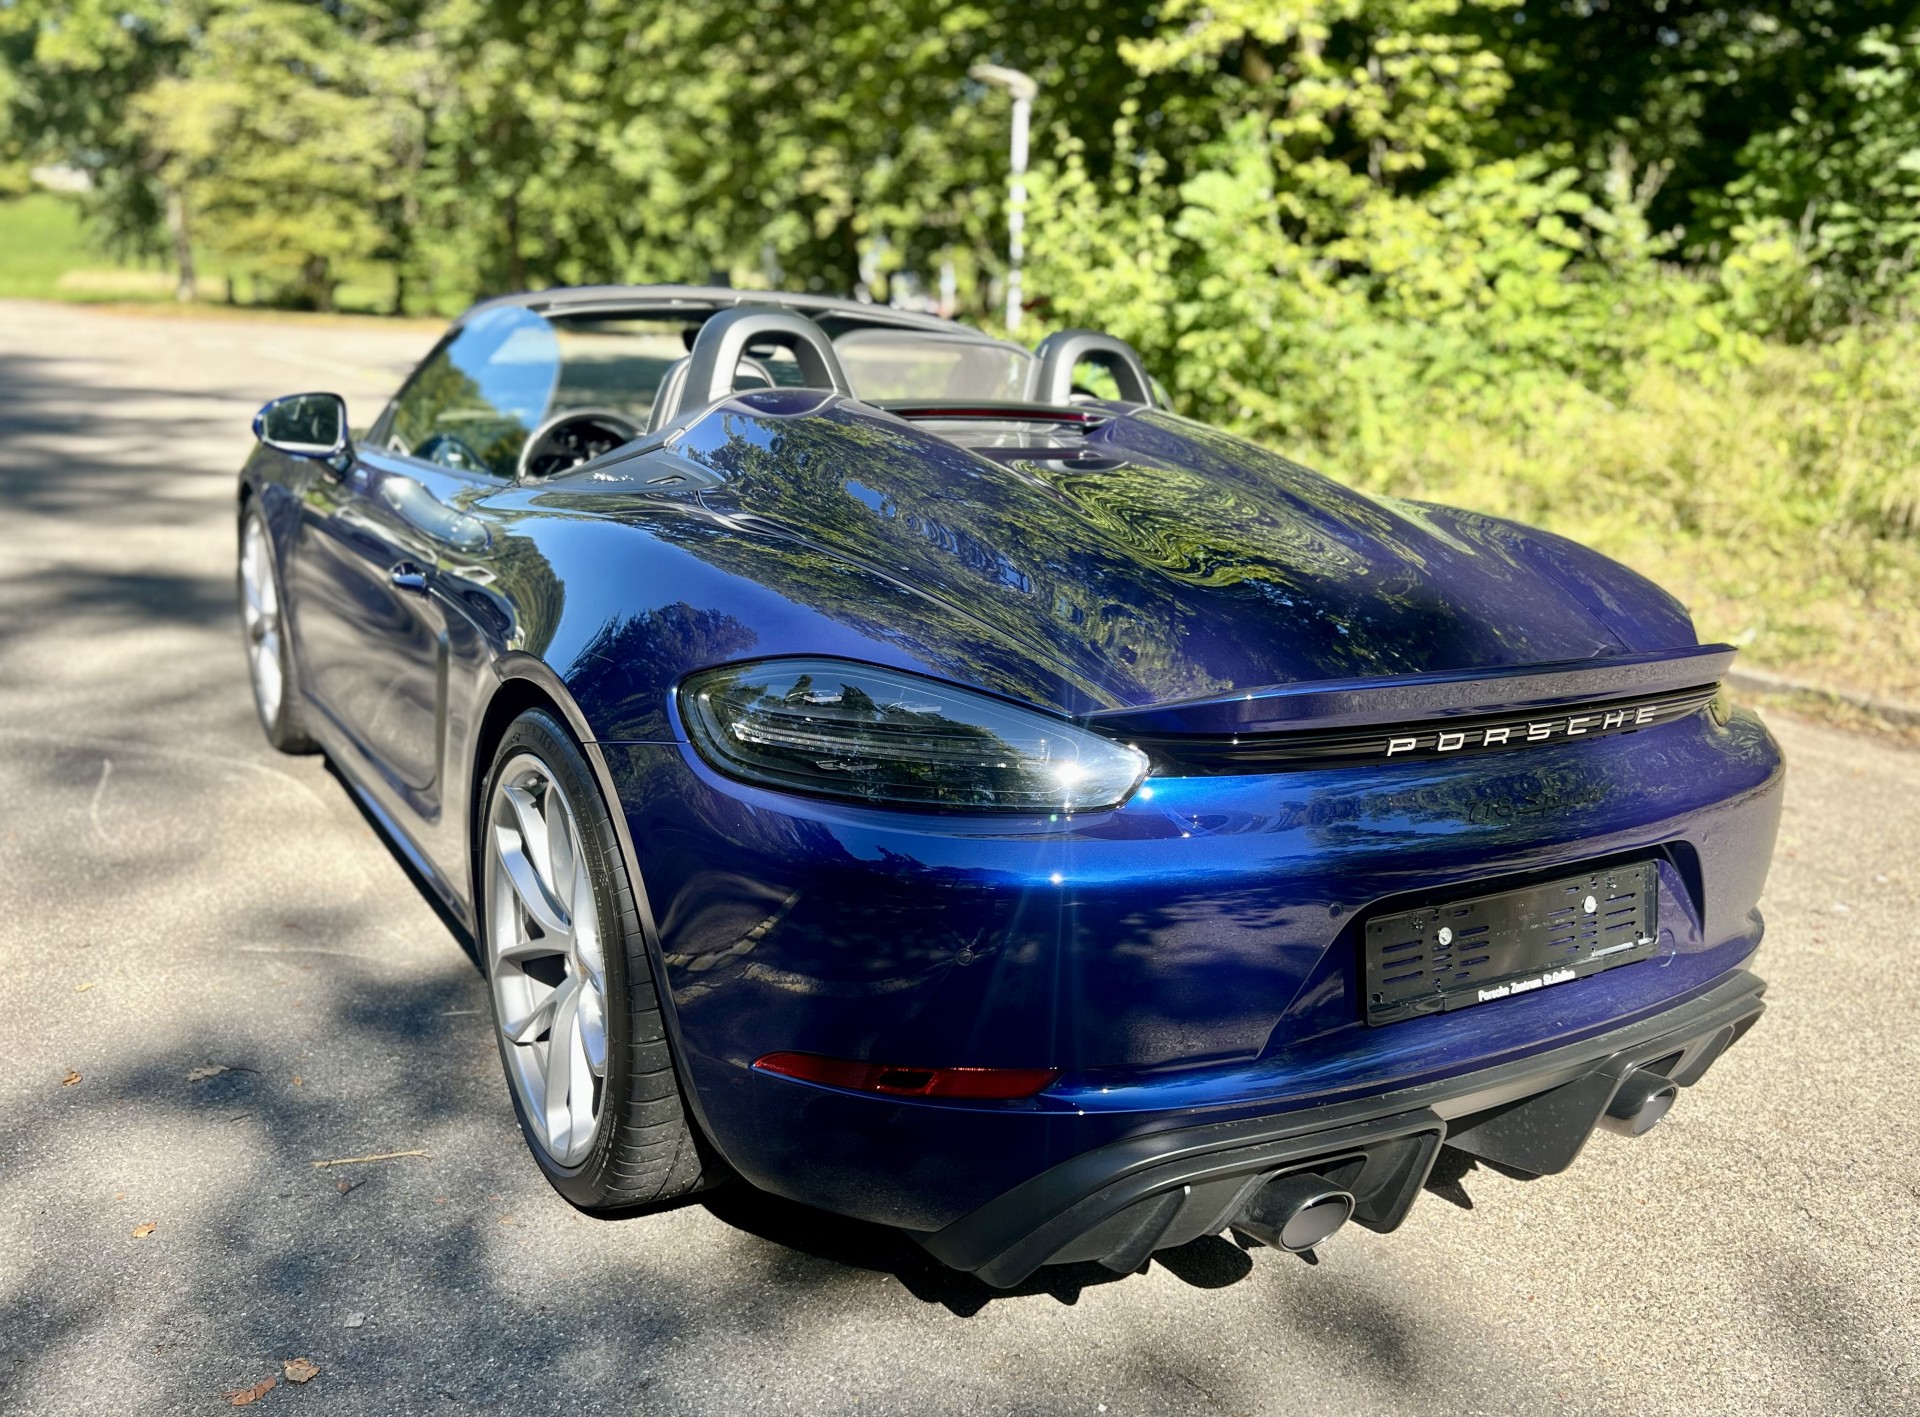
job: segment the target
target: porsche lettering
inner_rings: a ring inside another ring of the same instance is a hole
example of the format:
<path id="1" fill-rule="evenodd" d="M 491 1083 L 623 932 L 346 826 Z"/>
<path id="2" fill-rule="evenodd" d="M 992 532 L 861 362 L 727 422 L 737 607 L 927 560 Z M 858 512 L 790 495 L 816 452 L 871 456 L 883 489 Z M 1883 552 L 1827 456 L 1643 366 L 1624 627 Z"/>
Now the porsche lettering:
<path id="1" fill-rule="evenodd" d="M 1508 746 L 1520 742 L 1534 743 L 1651 725 L 1661 713 L 1660 704 L 1646 704 L 1636 707 L 1480 728 L 1390 736 L 1383 756 L 1390 757 L 1423 750 L 1440 754 L 1480 748 Z"/>

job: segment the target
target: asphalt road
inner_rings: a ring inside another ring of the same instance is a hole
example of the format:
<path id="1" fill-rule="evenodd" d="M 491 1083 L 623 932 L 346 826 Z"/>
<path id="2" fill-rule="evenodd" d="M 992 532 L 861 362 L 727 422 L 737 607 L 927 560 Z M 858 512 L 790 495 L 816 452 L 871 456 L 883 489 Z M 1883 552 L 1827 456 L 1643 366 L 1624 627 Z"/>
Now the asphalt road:
<path id="1" fill-rule="evenodd" d="M 1471 1210 L 1428 1195 L 1397 1235 L 1345 1232 L 1308 1263 L 1204 1240 L 1123 1279 L 1076 1267 L 1004 1296 L 935 1266 L 897 1236 L 743 1193 L 615 1224 L 584 1219 L 551 1193 L 524 1152 L 495 1057 L 476 968 L 319 760 L 276 757 L 255 727 L 231 603 L 233 480 L 258 402 L 313 386 L 345 392 L 363 420 L 432 337 L 427 331 L 135 318 L 0 302 L 0 1412 L 43 1414 L 210 1412 L 297 1357 L 321 1372 L 263 1395 L 258 1412 L 1125 1414 L 1920 1413 L 1920 755 L 1807 725 L 1776 723 L 1793 763 L 1786 828 L 1768 896 L 1770 1012 L 1648 1138 L 1598 1137 L 1571 1173 L 1528 1185 L 1479 1170 L 1465 1179 Z M 408 1150 L 428 1155 L 322 1169 L 315 1160 Z"/>

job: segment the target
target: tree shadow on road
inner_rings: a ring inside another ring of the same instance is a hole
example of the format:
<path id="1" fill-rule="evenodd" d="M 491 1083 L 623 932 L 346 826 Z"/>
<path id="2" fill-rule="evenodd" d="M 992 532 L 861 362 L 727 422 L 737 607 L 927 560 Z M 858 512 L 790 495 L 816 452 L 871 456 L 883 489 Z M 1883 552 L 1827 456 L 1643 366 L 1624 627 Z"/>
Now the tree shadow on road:
<path id="1" fill-rule="evenodd" d="M 627 1216 L 636 1219 L 699 1203 L 718 1220 L 746 1234 L 835 1266 L 892 1274 L 918 1299 L 941 1305 L 959 1317 L 974 1316 L 995 1300 L 1045 1295 L 1065 1304 L 1077 1303 L 1083 1290 L 1129 1277 L 1092 1262 L 1046 1267 L 1018 1285 L 1004 1290 L 945 1266 L 898 1229 L 837 1215 L 768 1193 L 736 1179 L 705 1192 L 660 1206 L 638 1208 Z M 1253 1264 L 1241 1249 L 1223 1237 L 1203 1237 L 1184 1246 L 1156 1253 L 1152 1260 L 1195 1288 L 1218 1289 L 1247 1277 Z M 478 972 L 485 974 L 477 943 L 462 922 L 455 917 L 381 822 L 329 761 L 329 773 Z"/>

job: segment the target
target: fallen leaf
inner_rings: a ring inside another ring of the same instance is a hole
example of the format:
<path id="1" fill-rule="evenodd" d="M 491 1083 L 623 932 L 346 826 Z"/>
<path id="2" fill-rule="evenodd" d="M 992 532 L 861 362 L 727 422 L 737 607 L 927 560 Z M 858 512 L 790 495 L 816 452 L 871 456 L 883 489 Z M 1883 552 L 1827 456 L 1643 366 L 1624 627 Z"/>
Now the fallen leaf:
<path id="1" fill-rule="evenodd" d="M 144 1239 L 154 1233 L 157 1227 L 156 1222 L 143 1222 L 132 1229 L 131 1234 L 134 1239 Z"/>
<path id="2" fill-rule="evenodd" d="M 284 1361 L 282 1365 L 284 1374 L 288 1381 L 297 1384 L 305 1384 L 320 1374 L 320 1368 L 308 1359 L 303 1357 Z"/>
<path id="3" fill-rule="evenodd" d="M 86 981 L 75 986 L 74 993 L 84 993 L 96 987 L 95 981 Z"/>
<path id="4" fill-rule="evenodd" d="M 257 1401 L 277 1385 L 278 1380 L 270 1376 L 251 1387 L 222 1393 L 232 1406 L 237 1407 L 249 1405 Z"/>
<path id="5" fill-rule="evenodd" d="M 190 1083 L 200 1081 L 219 1075 L 230 1070 L 229 1066 L 216 1063 L 207 1063 L 193 1067 L 186 1073 L 186 1080 Z"/>
<path id="6" fill-rule="evenodd" d="M 82 1082 L 82 1076 L 78 1071 L 70 1070 L 63 1078 L 61 1082 L 61 1086 L 72 1086 Z"/>

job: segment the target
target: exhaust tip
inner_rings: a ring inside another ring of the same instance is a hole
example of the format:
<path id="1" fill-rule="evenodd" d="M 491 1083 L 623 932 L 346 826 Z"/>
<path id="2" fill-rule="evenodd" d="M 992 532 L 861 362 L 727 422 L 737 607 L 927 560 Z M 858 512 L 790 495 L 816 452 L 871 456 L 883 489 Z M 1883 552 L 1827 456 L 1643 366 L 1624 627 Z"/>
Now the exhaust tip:
<path id="1" fill-rule="evenodd" d="M 1616 1134 L 1632 1137 L 1644 1135 L 1667 1115 L 1678 1095 L 1677 1085 L 1659 1073 L 1633 1072 L 1622 1082 L 1599 1125 Z"/>
<path id="2" fill-rule="evenodd" d="M 1295 1253 L 1311 1250 L 1329 1238 L 1351 1218 L 1354 1207 L 1353 1194 L 1322 1177 L 1308 1172 L 1276 1178 L 1258 1191 L 1231 1224 L 1235 1228 L 1272 1247 Z"/>

